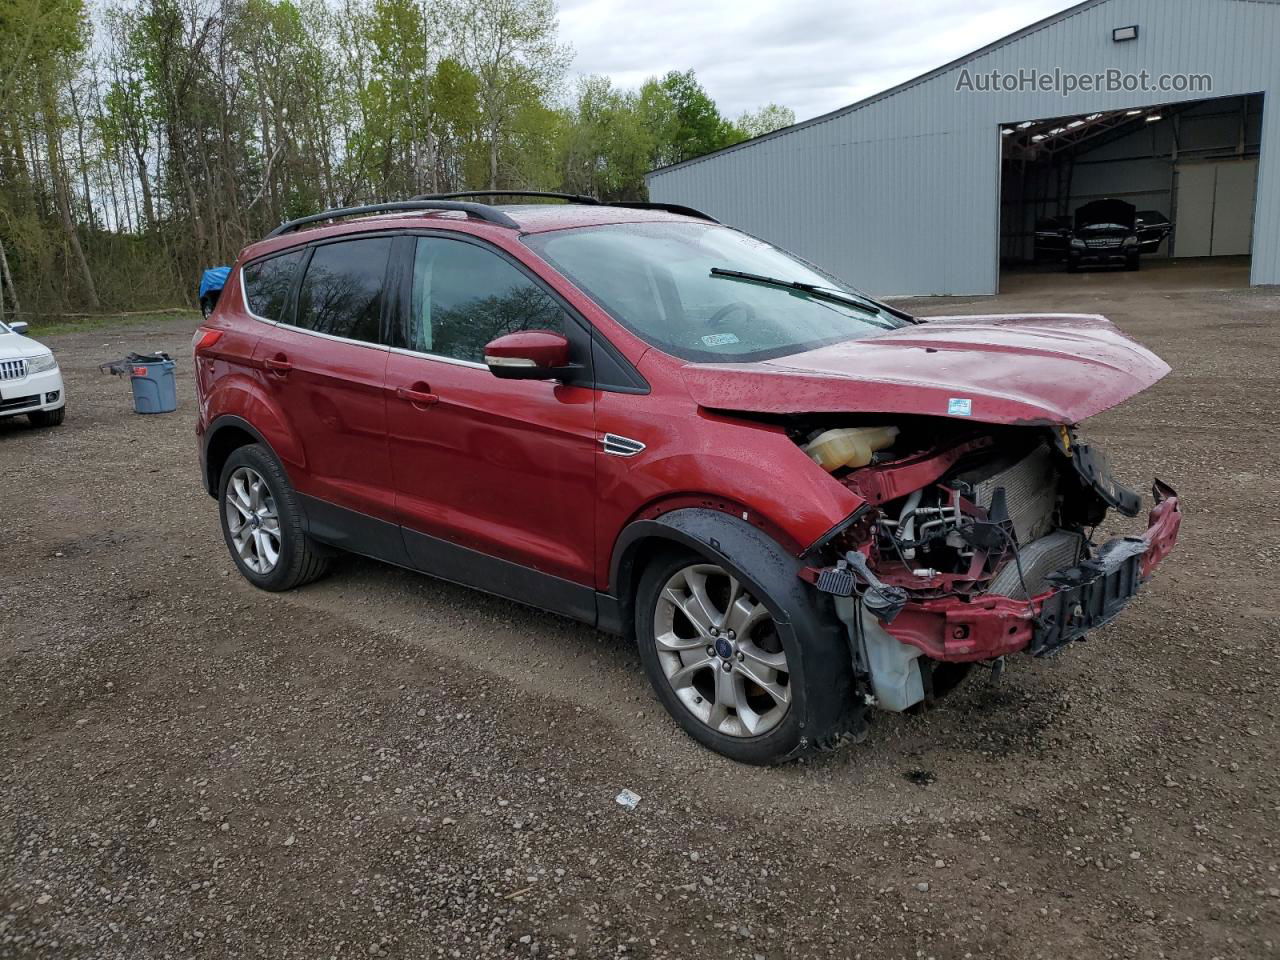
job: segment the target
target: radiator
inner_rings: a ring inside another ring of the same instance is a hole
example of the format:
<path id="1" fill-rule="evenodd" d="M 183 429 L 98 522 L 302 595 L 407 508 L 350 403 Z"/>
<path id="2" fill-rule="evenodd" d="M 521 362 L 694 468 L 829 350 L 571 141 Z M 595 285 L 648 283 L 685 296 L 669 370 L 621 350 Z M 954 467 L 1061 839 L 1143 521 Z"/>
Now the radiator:
<path id="1" fill-rule="evenodd" d="M 1019 544 L 1031 544 L 1052 530 L 1059 480 L 1053 459 L 1055 455 L 1047 446 L 1041 445 L 1018 462 L 975 484 L 973 488 L 975 502 L 986 509 L 990 509 L 996 489 L 1004 486 L 1007 507 Z"/>

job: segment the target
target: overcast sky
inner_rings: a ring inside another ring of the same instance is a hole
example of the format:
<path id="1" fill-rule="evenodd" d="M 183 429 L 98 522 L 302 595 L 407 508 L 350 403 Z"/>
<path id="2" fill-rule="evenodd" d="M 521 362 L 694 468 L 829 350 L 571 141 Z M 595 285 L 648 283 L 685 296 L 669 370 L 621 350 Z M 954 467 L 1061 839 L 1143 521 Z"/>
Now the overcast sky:
<path id="1" fill-rule="evenodd" d="M 856 101 L 925 72 L 1074 4 L 1075 0 L 900 0 L 888 4 L 863 0 L 631 0 L 560 0 L 561 38 L 574 46 L 576 72 L 606 74 L 623 87 L 634 88 L 650 76 L 692 68 L 724 114 L 732 117 L 771 101 L 790 107 L 801 121 Z"/>

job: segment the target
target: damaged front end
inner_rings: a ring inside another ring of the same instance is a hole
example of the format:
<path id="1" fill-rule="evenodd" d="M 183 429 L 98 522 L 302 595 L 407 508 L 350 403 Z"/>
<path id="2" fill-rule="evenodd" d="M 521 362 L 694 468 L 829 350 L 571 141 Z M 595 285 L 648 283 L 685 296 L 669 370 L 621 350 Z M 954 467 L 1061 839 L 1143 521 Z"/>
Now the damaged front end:
<path id="1" fill-rule="evenodd" d="M 869 421 L 864 425 L 793 421 L 788 432 L 811 457 L 865 502 L 846 522 L 810 549 L 802 577 L 835 598 L 836 611 L 848 627 L 852 658 L 872 703 L 897 712 L 946 693 L 976 661 L 997 665 L 1010 653 L 1050 654 L 1112 619 L 1128 604 L 1173 546 L 1182 516 L 1175 492 L 1157 479 L 1145 533 L 1094 544 L 1092 534 L 1111 509 L 1133 518 L 1141 511 L 1141 497 L 1113 480 L 1101 451 L 1077 439 L 1069 427 L 975 426 L 959 433 L 953 422 L 919 416 L 888 427 Z"/>

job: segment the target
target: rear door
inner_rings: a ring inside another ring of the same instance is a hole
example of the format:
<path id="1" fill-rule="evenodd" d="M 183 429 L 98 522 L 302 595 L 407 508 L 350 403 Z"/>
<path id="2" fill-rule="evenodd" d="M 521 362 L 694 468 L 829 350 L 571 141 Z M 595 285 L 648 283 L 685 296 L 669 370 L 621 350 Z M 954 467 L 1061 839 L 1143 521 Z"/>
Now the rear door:
<path id="1" fill-rule="evenodd" d="M 391 459 L 406 547 L 413 565 L 432 574 L 587 619 L 594 617 L 594 517 L 596 442 L 589 333 L 545 286 L 508 256 L 487 245 L 453 237 L 418 236 L 408 254 L 412 264 L 403 283 L 403 346 L 391 351 L 387 373 L 388 425 Z M 484 344 L 507 332 L 549 328 L 565 333 L 574 344 L 574 360 L 584 365 L 581 382 L 500 380 L 483 363 Z"/>
<path id="2" fill-rule="evenodd" d="M 388 453 L 384 389 L 388 352 L 385 335 L 388 305 L 386 287 L 393 237 L 367 236 L 317 243 L 308 249 L 290 308 L 286 309 L 279 323 L 265 331 L 255 350 L 255 363 L 266 386 L 302 446 L 305 464 L 290 477 L 304 500 L 309 520 L 316 535 L 359 552 L 380 556 L 386 552 L 370 538 L 399 542 Z"/>

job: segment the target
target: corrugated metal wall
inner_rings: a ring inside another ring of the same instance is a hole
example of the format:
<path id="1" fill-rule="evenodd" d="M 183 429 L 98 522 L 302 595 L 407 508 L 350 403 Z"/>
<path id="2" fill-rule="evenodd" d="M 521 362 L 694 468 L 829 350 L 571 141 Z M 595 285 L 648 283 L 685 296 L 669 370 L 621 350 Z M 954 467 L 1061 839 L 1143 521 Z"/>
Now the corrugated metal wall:
<path id="1" fill-rule="evenodd" d="M 934 76 L 818 122 L 650 175 L 649 188 L 652 199 L 688 204 L 809 258 L 854 283 L 878 294 L 993 294 L 998 286 L 1000 123 L 1280 90 L 1280 5 L 1272 0 L 1101 0 L 1076 7 L 1061 18 L 951 66 Z M 1211 94 L 1076 93 L 1068 97 L 1046 92 L 985 93 L 955 90 L 960 71 L 1015 73 L 1021 69 L 1054 70 L 1096 74 L 1112 68 L 1136 74 L 1206 73 L 1214 80 Z M 1265 97 L 1252 270 L 1253 283 L 1280 283 L 1280 97 Z M 1141 27 L 1138 41 L 1113 43 L 1111 29 L 1132 24 Z"/>

